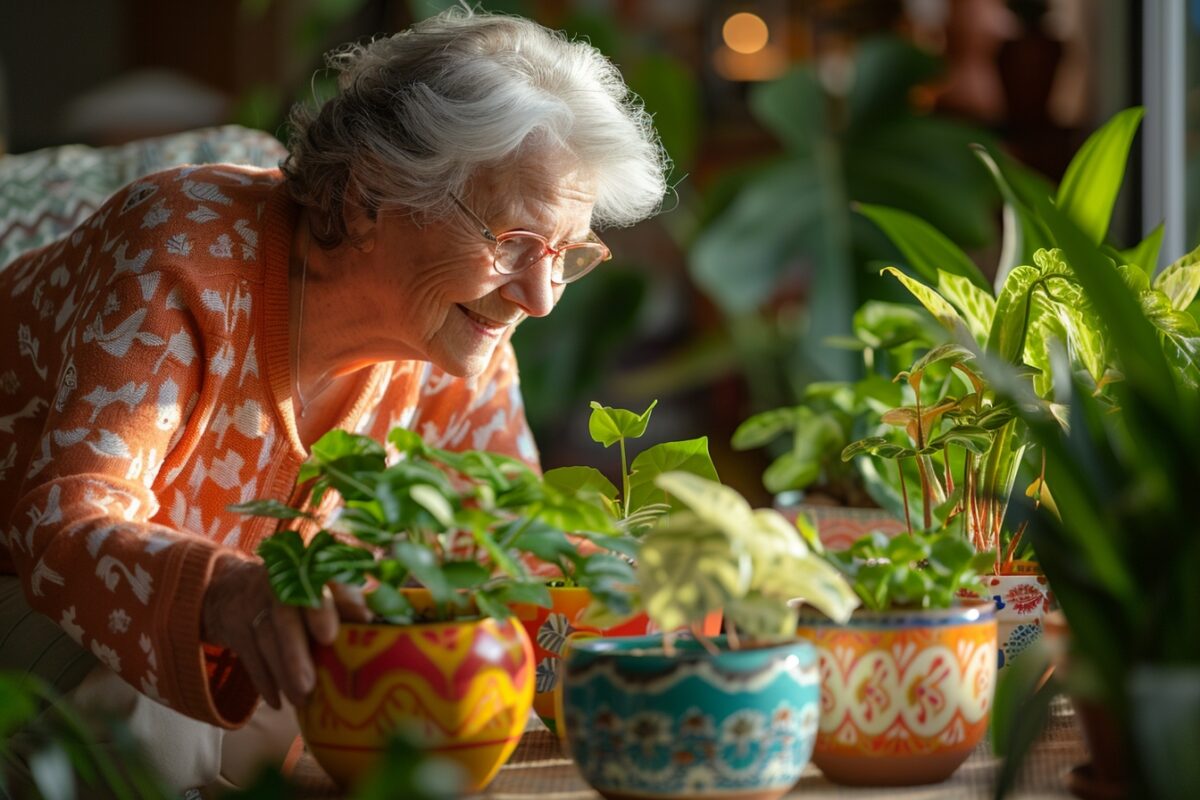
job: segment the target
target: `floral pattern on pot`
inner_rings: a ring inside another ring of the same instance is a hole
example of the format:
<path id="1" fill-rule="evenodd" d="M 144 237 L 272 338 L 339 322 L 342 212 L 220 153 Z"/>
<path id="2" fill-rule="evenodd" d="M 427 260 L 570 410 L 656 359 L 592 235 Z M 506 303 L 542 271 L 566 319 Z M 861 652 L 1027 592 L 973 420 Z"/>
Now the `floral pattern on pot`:
<path id="1" fill-rule="evenodd" d="M 1045 615 L 1053 606 L 1053 597 L 1045 576 L 1036 572 L 1036 566 L 1016 561 L 1017 574 L 987 576 L 982 579 L 996 607 L 998 630 L 998 664 L 1001 669 L 1040 636 Z"/>
<path id="2" fill-rule="evenodd" d="M 591 594 L 585 589 L 574 587 L 549 587 L 551 605 L 550 609 L 528 604 L 517 604 L 512 606 L 513 613 L 521 622 L 533 644 L 533 650 L 536 662 L 536 691 L 534 701 L 534 709 L 544 724 L 552 731 L 557 731 L 554 693 L 559 682 L 559 663 L 570 643 L 578 638 L 625 636 L 639 636 L 653 632 L 646 615 L 639 614 L 615 626 L 603 629 L 586 625 L 580 621 L 591 602 Z M 704 629 L 705 635 L 715 635 L 719 632 L 721 619 L 719 614 L 705 621 Z"/>
<path id="3" fill-rule="evenodd" d="M 453 759 L 466 770 L 470 792 L 484 789 L 518 745 L 533 700 L 534 666 L 531 644 L 523 628 L 512 620 L 487 619 L 408 626 L 342 624 L 332 646 L 313 645 L 317 685 L 306 706 L 296 712 L 305 741 L 322 767 L 343 786 L 351 785 L 380 755 L 390 734 L 403 727 L 419 739 L 425 750 Z"/>
<path id="4" fill-rule="evenodd" d="M 863 785 L 900 785 L 938 782 L 952 774 L 986 733 L 996 676 L 996 623 L 994 613 L 984 603 L 952 609 L 856 613 L 845 627 L 837 625 L 813 610 L 802 613 L 799 633 L 816 644 L 821 678 L 820 728 L 813 760 L 829 778 L 840 783 Z"/>
<path id="5" fill-rule="evenodd" d="M 570 751 L 586 781 L 605 797 L 674 798 L 751 795 L 765 800 L 785 794 L 800 776 L 811 755 L 819 722 L 817 660 L 812 645 L 798 641 L 742 651 L 728 651 L 720 637 L 721 653 L 712 656 L 692 640 L 678 642 L 675 656 L 666 656 L 659 636 L 624 639 L 598 639 L 574 642 L 564 665 L 563 710 Z"/>

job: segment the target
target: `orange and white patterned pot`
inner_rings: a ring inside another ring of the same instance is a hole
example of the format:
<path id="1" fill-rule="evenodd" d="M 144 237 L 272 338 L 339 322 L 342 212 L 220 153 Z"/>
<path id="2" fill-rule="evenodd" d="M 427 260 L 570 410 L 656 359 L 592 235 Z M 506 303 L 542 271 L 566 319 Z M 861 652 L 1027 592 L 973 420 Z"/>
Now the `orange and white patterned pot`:
<path id="1" fill-rule="evenodd" d="M 580 639 L 638 636 L 656 632 L 645 614 L 639 614 L 614 626 L 602 629 L 584 624 L 580 621 L 592 601 L 590 591 L 576 587 L 548 587 L 552 603 L 550 608 L 526 604 L 514 604 L 510 609 L 524 627 L 532 643 L 536 662 L 536 691 L 534 701 L 534 709 L 544 724 L 552 731 L 557 732 L 556 693 L 560 693 L 561 663 L 572 643 Z M 705 620 L 703 631 L 709 637 L 720 633 L 721 615 L 716 613 Z"/>
<path id="2" fill-rule="evenodd" d="M 534 685 L 534 661 L 530 640 L 517 620 L 488 619 L 402 626 L 379 624 L 342 624 L 332 646 L 313 645 L 317 684 L 307 704 L 296 713 L 306 743 L 322 767 L 343 786 L 351 785 L 370 768 L 385 749 L 388 736 L 404 729 L 426 750 L 459 763 L 468 775 L 468 792 L 480 791 L 488 784 L 516 748 L 531 708 Z"/>
<path id="3" fill-rule="evenodd" d="M 856 612 L 846 625 L 838 625 L 813 610 L 802 611 L 798 635 L 811 639 L 817 648 L 821 678 L 821 715 L 813 761 L 831 781 L 853 785 L 911 785 L 939 782 L 952 775 L 985 735 L 991 710 L 997 668 L 995 614 L 989 604 L 979 603 L 950 609 Z"/>

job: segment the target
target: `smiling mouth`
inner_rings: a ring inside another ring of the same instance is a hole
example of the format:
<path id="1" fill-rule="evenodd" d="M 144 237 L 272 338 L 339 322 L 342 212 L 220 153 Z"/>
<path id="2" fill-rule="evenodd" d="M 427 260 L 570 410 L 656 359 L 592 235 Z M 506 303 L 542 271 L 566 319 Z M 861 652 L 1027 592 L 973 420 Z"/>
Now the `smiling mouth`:
<path id="1" fill-rule="evenodd" d="M 513 322 L 500 322 L 483 316 L 460 304 L 458 307 L 470 320 L 489 331 L 498 332 L 507 328 Z"/>

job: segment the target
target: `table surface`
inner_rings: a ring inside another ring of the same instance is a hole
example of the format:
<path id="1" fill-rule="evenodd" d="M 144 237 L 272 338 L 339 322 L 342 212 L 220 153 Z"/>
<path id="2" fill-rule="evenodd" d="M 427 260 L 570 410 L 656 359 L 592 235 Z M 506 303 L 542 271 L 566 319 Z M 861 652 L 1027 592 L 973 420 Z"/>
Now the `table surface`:
<path id="1" fill-rule="evenodd" d="M 477 797 L 504 800 L 598 800 L 600 796 L 586 785 L 570 760 L 563 755 L 553 734 L 536 722 L 525 734 L 513 756 L 485 792 Z M 828 798 L 899 798 L 906 800 L 955 800 L 991 797 L 1000 760 L 992 755 L 989 742 L 985 741 L 979 745 L 970 758 L 946 782 L 927 786 L 899 788 L 849 788 L 830 783 L 811 763 L 805 770 L 801 779 L 786 797 L 813 800 Z M 1068 774 L 1072 768 L 1087 761 L 1087 753 L 1069 705 L 1058 701 L 1043 737 L 1028 755 L 1012 797 L 1027 800 L 1070 797 L 1067 791 Z M 307 752 L 300 758 L 292 777 L 304 797 L 336 797 L 340 793 Z"/>

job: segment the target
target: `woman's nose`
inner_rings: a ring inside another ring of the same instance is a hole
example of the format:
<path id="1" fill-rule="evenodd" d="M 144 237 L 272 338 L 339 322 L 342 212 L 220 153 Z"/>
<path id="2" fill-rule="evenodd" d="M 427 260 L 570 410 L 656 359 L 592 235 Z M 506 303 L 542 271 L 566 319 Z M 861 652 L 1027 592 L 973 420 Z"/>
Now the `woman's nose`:
<path id="1" fill-rule="evenodd" d="M 562 292 L 562 286 L 554 284 L 551 280 L 554 256 L 548 253 L 535 263 L 515 275 L 500 288 L 500 295 L 507 300 L 519 306 L 526 315 L 533 317 L 543 317 L 548 315 L 553 309 Z"/>

